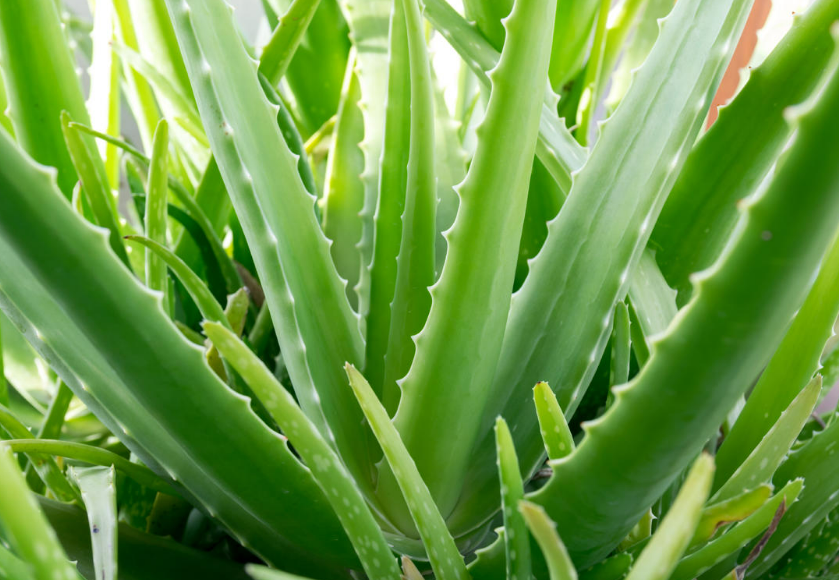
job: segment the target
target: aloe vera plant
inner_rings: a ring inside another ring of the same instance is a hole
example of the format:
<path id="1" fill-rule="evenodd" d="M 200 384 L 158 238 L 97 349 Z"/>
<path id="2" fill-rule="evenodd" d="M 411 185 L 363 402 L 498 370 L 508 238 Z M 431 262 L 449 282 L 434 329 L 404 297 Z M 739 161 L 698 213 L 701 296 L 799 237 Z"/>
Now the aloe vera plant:
<path id="1" fill-rule="evenodd" d="M 0 0 L 0 577 L 17 580 L 194 578 L 438 580 L 796 580 L 839 577 L 839 472 L 835 457 L 839 427 L 828 393 L 839 378 L 835 334 L 839 306 L 839 0 L 813 0 L 784 25 L 785 3 L 777 1 L 740 88 L 709 127 L 707 120 L 716 93 L 753 9 L 753 0 L 463 0 L 252 0 L 268 32 L 248 39 L 225 0 L 95 0 L 89 21 L 55 0 Z"/>

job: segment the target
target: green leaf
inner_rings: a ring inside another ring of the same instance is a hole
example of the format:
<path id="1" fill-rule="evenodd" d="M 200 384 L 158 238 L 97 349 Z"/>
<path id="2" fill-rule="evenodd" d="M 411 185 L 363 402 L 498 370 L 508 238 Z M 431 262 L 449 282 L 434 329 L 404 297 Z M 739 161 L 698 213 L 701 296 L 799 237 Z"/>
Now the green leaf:
<path id="1" fill-rule="evenodd" d="M 553 38 L 550 71 L 550 80 L 554 90 L 559 91 L 580 71 L 588 55 L 588 49 L 594 23 L 597 15 L 598 8 L 601 4 L 600 0 L 569 0 L 563 4 L 562 9 L 557 11 Z"/>
<path id="2" fill-rule="evenodd" d="M 710 492 L 714 469 L 713 459 L 710 455 L 702 454 L 692 468 L 673 505 L 642 552 L 628 575 L 626 580 L 666 580 L 670 577 L 680 558 L 687 548 L 700 520 L 702 508 Z"/>
<path id="3" fill-rule="evenodd" d="M 615 307 L 613 322 L 610 374 L 610 385 L 614 386 L 623 384 L 628 381 L 630 366 L 630 357 L 631 343 L 629 311 L 625 303 L 619 301 Z"/>
<path id="4" fill-rule="evenodd" d="M 578 576 L 575 568 L 565 547 L 556 530 L 556 525 L 548 516 L 542 507 L 523 500 L 519 505 L 519 509 L 527 523 L 527 525 L 540 547 L 548 566 L 551 580 L 577 580 Z"/>
<path id="5" fill-rule="evenodd" d="M 398 576 L 399 570 L 381 531 L 357 486 L 350 476 L 339 457 L 296 403 L 293 397 L 277 380 L 271 372 L 246 345 L 242 342 L 227 327 L 211 322 L 204 322 L 204 331 L 225 358 L 240 374 L 287 436 L 309 468 L 345 529 L 366 572 L 372 578 L 392 578 Z"/>
<path id="6" fill-rule="evenodd" d="M 803 482 L 800 478 L 790 482 L 774 496 L 750 516 L 719 537 L 681 560 L 672 575 L 672 580 L 689 580 L 695 578 L 700 574 L 731 555 L 737 553 L 750 541 L 755 538 L 770 526 L 779 510 L 788 510 L 802 491 Z M 778 539 L 785 537 L 776 531 L 772 538 Z"/>
<path id="7" fill-rule="evenodd" d="M 724 501 L 753 488 L 757 485 L 769 481 L 777 468 L 782 462 L 804 426 L 815 409 L 821 389 L 821 376 L 816 376 L 797 396 L 751 453 L 727 480 L 715 481 L 715 491 L 712 501 Z"/>
<path id="8" fill-rule="evenodd" d="M 526 202 L 528 179 L 533 160 L 548 64 L 547 44 L 556 4 L 553 0 L 541 0 L 529 2 L 518 1 L 506 23 L 507 39 L 498 65 L 491 74 L 493 89 L 484 119 L 478 131 L 478 145 L 465 180 L 457 189 L 461 199 L 457 222 L 447 234 L 448 253 L 442 274 L 432 290 L 432 304 L 426 325 L 416 339 L 416 353 L 409 373 L 400 384 L 403 394 L 394 422 L 443 513 L 449 514 L 455 505 L 482 419 L 479 413 L 462 414 L 463 404 L 482 409 L 492 394 L 488 387 L 500 348 L 507 317 Z M 434 444 L 428 439 L 426 428 L 432 421 L 440 427 Z M 395 487 L 387 474 L 379 483 L 383 495 Z M 509 110 L 518 110 L 517 116 L 509 116 Z"/>
<path id="9" fill-rule="evenodd" d="M 541 382 L 535 385 L 533 395 L 541 434 L 549 460 L 555 460 L 560 459 L 572 453 L 575 448 L 574 440 L 564 415 L 555 395 L 547 383 Z"/>
<path id="10" fill-rule="evenodd" d="M 691 547 L 704 543 L 711 539 L 720 527 L 743 520 L 751 515 L 767 501 L 772 492 L 772 486 L 768 484 L 762 484 L 754 489 L 722 501 L 714 503 L 703 510 L 699 523 L 690 544 Z"/>
<path id="11" fill-rule="evenodd" d="M 87 512 L 90 529 L 94 566 L 97 580 L 115 580 L 117 576 L 117 515 L 114 467 L 95 467 L 79 468 L 69 467 L 70 474 L 78 483 Z"/>
<path id="12" fill-rule="evenodd" d="M 33 0 L 29 2 L 3 2 L 0 6 L 0 64 L 7 92 L 9 116 L 13 124 L 15 137 L 25 151 L 40 163 L 58 169 L 58 187 L 69 200 L 78 177 L 65 142 L 60 121 L 62 111 L 67 110 L 75 118 L 89 125 L 89 120 L 79 79 L 76 74 L 75 63 L 66 43 L 58 10 L 53 0 Z"/>
<path id="13" fill-rule="evenodd" d="M 46 521 L 33 496 L 28 489 L 24 478 L 7 447 L 0 443 L 0 478 L 3 482 L 3 492 L 0 496 L 0 521 L 3 525 L 4 536 L 21 559 L 27 563 L 36 580 L 77 580 L 76 572 L 68 560 L 54 532 Z"/>
<path id="14" fill-rule="evenodd" d="M 625 577 L 629 570 L 633 561 L 633 557 L 627 553 L 621 553 L 603 560 L 597 564 L 586 570 L 580 572 L 579 576 L 581 580 L 621 580 Z"/>
<path id="15" fill-rule="evenodd" d="M 0 545 L 0 575 L 6 578 L 13 578 L 17 580 L 33 580 L 33 576 L 28 566 L 4 546 Z"/>
<path id="16" fill-rule="evenodd" d="M 305 188 L 298 174 L 297 157 L 290 151 L 276 122 L 277 110 L 268 102 L 257 78 L 256 65 L 242 46 L 232 15 L 223 0 L 167 0 L 213 150 L 253 254 L 292 383 L 301 405 L 325 437 L 330 431 L 352 475 L 367 494 L 371 486 L 373 446 L 368 445 L 368 433 L 350 393 L 340 365 L 347 361 L 359 362 L 363 356 L 363 344 L 356 317 L 347 301 L 343 285 L 332 263 L 327 240 L 323 234 L 314 211 L 315 200 Z M 276 184 L 286 184 L 278 190 Z"/>
<path id="17" fill-rule="evenodd" d="M 249 408 L 248 402 L 228 389 L 203 362 L 201 351 L 186 341 L 159 308 L 159 301 L 140 285 L 108 249 L 103 236 L 92 229 L 58 195 L 49 177 L 0 133 L 0 155 L 5 161 L 0 168 L 0 252 L 5 257 L 0 263 L 0 305 L 27 333 L 27 339 L 39 348 L 83 402 L 146 463 L 180 484 L 187 496 L 200 503 L 246 545 L 270 561 L 282 561 L 287 568 L 301 571 L 355 566 L 357 561 L 339 524 L 311 476 Z M 225 431 L 216 429 L 219 412 L 225 416 Z M 253 481 L 272 481 L 272 486 L 254 486 Z M 124 332 L 127 327 L 143 332 Z"/>
<path id="18" fill-rule="evenodd" d="M 718 459 L 722 472 L 717 478 L 728 477 L 745 459 L 759 443 L 793 400 L 806 386 L 820 365 L 820 357 L 826 342 L 833 334 L 833 325 L 839 313 L 839 238 L 836 238 L 822 260 L 821 267 L 808 295 L 779 346 L 749 397 L 737 420 L 718 451 Z"/>
<path id="19" fill-rule="evenodd" d="M 591 121 L 599 102 L 599 97 L 602 91 L 604 64 L 604 54 L 606 46 L 606 26 L 611 6 L 611 0 L 601 0 L 597 16 L 590 57 L 583 78 L 583 88 L 577 113 L 577 123 L 576 136 L 581 145 L 586 146 L 588 142 Z"/>
<path id="20" fill-rule="evenodd" d="M 690 275 L 710 266 L 721 253 L 738 220 L 737 202 L 754 191 L 769 171 L 791 136 L 791 128 L 784 119 L 784 109 L 803 101 L 818 85 L 834 47 L 829 31 L 831 25 L 839 16 L 839 6 L 833 0 L 819 0 L 810 6 L 763 64 L 750 72 L 749 80 L 732 102 L 720 111 L 719 118 L 690 154 L 683 171 L 676 182 L 652 234 L 652 245 L 658 248 L 657 259 L 669 283 L 683 294 L 689 294 L 691 285 Z M 731 465 L 720 464 L 723 473 L 730 473 Z"/>
<path id="21" fill-rule="evenodd" d="M 159 122 L 154 134 L 152 155 L 149 169 L 144 224 L 146 235 L 149 241 L 159 247 L 165 247 L 167 243 L 168 157 L 169 138 L 168 124 L 164 119 Z M 169 296 L 169 282 L 167 272 L 167 264 L 158 251 L 146 252 L 145 272 L 147 285 L 150 289 L 162 292 L 164 309 L 171 316 L 171 304 Z"/>
<path id="22" fill-rule="evenodd" d="M 532 580 L 530 549 L 530 539 L 525 517 L 518 507 L 524 496 L 524 488 L 518 462 L 509 428 L 500 416 L 496 422 L 495 430 L 497 449 L 499 476 L 501 484 L 501 503 L 503 516 L 506 563 L 506 577 L 510 580 Z"/>
<path id="23" fill-rule="evenodd" d="M 281 16 L 270 39 L 263 48 L 260 60 L 259 71 L 264 74 L 272 86 L 277 86 L 287 70 L 320 3 L 320 0 L 293 0 L 286 13 Z"/>
<path id="24" fill-rule="evenodd" d="M 628 293 L 632 308 L 630 312 L 632 322 L 630 328 L 632 347 L 639 364 L 644 364 L 649 357 L 656 335 L 663 333 L 677 314 L 676 293 L 667 284 L 660 271 L 651 252 L 644 251 L 631 279 Z"/>
<path id="25" fill-rule="evenodd" d="M 552 480 L 534 497 L 560 525 L 560 530 L 574 530 L 573 542 L 566 540 L 579 565 L 585 565 L 610 550 L 662 493 L 717 429 L 728 411 L 761 371 L 804 298 L 813 273 L 832 237 L 839 217 L 839 199 L 834 195 L 839 183 L 839 149 L 829 147 L 832 132 L 839 131 L 839 113 L 829 104 L 839 97 L 839 75 L 834 75 L 817 102 L 797 119 L 797 136 L 767 189 L 748 205 L 741 228 L 721 259 L 699 279 L 695 298 L 680 312 L 666 334 L 658 338 L 652 356 L 629 386 L 616 392 L 616 403 L 602 419 L 587 425 L 585 441 L 569 459 L 556 464 Z M 689 3 L 679 2 L 671 18 Z M 621 501 L 602 501 L 620 495 Z M 667 24 L 658 43 L 667 36 Z"/>
<path id="26" fill-rule="evenodd" d="M 464 563 L 440 513 L 436 508 L 429 489 L 422 478 L 416 464 L 406 448 L 386 411 L 365 379 L 352 365 L 347 364 L 345 368 L 353 391 L 383 450 L 416 525 L 435 574 L 441 580 L 468 579 L 469 575 Z"/>

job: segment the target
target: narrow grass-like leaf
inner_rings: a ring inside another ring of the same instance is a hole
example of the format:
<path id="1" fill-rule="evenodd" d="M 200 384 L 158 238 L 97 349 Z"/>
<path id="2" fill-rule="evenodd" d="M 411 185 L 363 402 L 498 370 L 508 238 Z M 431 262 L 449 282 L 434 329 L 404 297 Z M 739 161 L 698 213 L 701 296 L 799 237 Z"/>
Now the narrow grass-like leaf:
<path id="1" fill-rule="evenodd" d="M 772 475 L 783 460 L 816 407 L 821 388 L 822 379 L 818 374 L 797 396 L 751 453 L 740 465 L 728 479 L 716 482 L 716 490 L 712 498 L 714 502 L 727 500 L 771 479 Z"/>
<path id="2" fill-rule="evenodd" d="M 47 488 L 61 501 L 70 502 L 80 500 L 79 494 L 69 482 L 53 457 L 36 453 L 29 453 L 28 457 Z M 21 439 L 35 439 L 32 434 L 14 415 L 8 408 L 0 405 L 0 425 L 12 438 Z"/>
<path id="3" fill-rule="evenodd" d="M 80 179 L 85 196 L 92 210 L 96 223 L 109 231 L 109 238 L 111 247 L 115 253 L 130 270 L 128 257 L 121 238 L 115 204 L 104 171 L 99 171 L 98 167 L 101 163 L 101 159 L 94 157 L 99 154 L 89 147 L 81 132 L 70 127 L 72 119 L 67 111 L 62 111 L 60 122 L 66 144 Z"/>
<path id="4" fill-rule="evenodd" d="M 212 322 L 204 322 L 205 332 L 224 357 L 241 375 L 292 443 L 299 454 L 309 467 L 344 527 L 368 576 L 384 580 L 397 577 L 400 572 L 379 527 L 361 493 L 344 466 L 339 456 L 298 406 L 293 397 L 279 382 L 257 356 L 226 327 Z"/>
<path id="5" fill-rule="evenodd" d="M 478 146 L 465 181 L 457 188 L 462 201 L 455 224 L 447 234 L 448 252 L 443 272 L 431 292 L 432 304 L 427 323 L 416 339 L 416 352 L 410 371 L 401 384 L 403 395 L 394 422 L 443 513 L 452 512 L 482 420 L 480 413 L 463 414 L 460 409 L 466 402 L 478 409 L 484 408 L 492 393 L 487 387 L 494 372 L 494 363 L 500 350 L 507 317 L 526 202 L 528 179 L 535 151 L 549 56 L 546 48 L 557 3 L 552 0 L 518 1 L 505 24 L 508 33 L 498 65 L 491 74 L 493 87 L 484 120 L 478 130 Z M 437 445 L 428 440 L 425 430 L 432 420 L 439 426 Z M 395 489 L 387 477 L 379 483 L 383 492 Z M 509 110 L 520 111 L 516 118 L 508 115 Z"/>
<path id="6" fill-rule="evenodd" d="M 89 520 L 94 566 L 97 580 L 113 580 L 117 578 L 118 561 L 117 548 L 117 516 L 115 474 L 113 466 L 109 467 L 96 466 L 83 468 L 69 467 L 70 474 L 78 482 Z"/>
<path id="7" fill-rule="evenodd" d="M 578 576 L 575 568 L 565 547 L 556 530 L 556 525 L 548 516 L 542 507 L 523 500 L 519 505 L 519 509 L 526 522 L 528 527 L 539 545 L 547 563 L 550 574 L 550 580 L 577 580 Z"/>
<path id="8" fill-rule="evenodd" d="M 28 564 L 36 580 L 77 580 L 76 571 L 67 559 L 61 546 L 26 485 L 24 478 L 7 447 L 0 443 L 0 478 L 3 482 L 3 492 L 0 496 L 0 517 L 6 538 L 20 558 Z"/>
<path id="9" fill-rule="evenodd" d="M 646 546 L 628 575 L 626 580 L 668 580 L 693 536 L 701 515 L 701 511 L 710 491 L 713 478 L 714 466 L 712 457 L 703 453 L 695 463 L 672 507 L 661 523 L 652 539 Z"/>
<path id="10" fill-rule="evenodd" d="M 839 215 L 839 198 L 834 194 L 839 184 L 839 149 L 831 147 L 833 132 L 839 131 L 839 112 L 830 104 L 839 98 L 839 75 L 834 74 L 817 102 L 797 118 L 797 136 L 768 188 L 749 204 L 737 237 L 714 267 L 698 278 L 698 292 L 657 342 L 651 358 L 627 388 L 618 391 L 615 403 L 601 419 L 587 425 L 585 441 L 569 459 L 555 466 L 553 479 L 534 497 L 564 529 L 574 530 L 575 545 L 569 544 L 570 551 L 584 564 L 607 552 L 661 494 L 719 427 L 727 412 L 761 371 L 805 296 L 812 275 L 832 238 Z M 613 497 L 619 493 L 622 501 L 605 503 L 594 498 Z M 601 468 L 608 464 L 610 477 L 604 477 Z M 678 2 L 673 15 L 689 3 Z"/>
<path id="11" fill-rule="evenodd" d="M 735 554 L 749 542 L 769 527 L 781 506 L 787 509 L 795 502 L 802 490 L 803 482 L 800 478 L 790 482 L 774 496 L 750 516 L 718 538 L 712 541 L 705 546 L 682 559 L 672 574 L 672 580 L 690 580 L 707 570 L 731 554 Z"/>
<path id="12" fill-rule="evenodd" d="M 382 448 L 418 529 L 435 574 L 441 580 L 464 580 L 470 578 L 465 565 L 440 513 L 436 508 L 429 489 L 423 480 L 413 459 L 407 450 L 386 411 L 365 379 L 352 365 L 347 364 L 345 368 L 353 391 Z"/>
<path id="13" fill-rule="evenodd" d="M 47 413 L 37 433 L 39 439 L 55 439 L 59 438 L 65 419 L 68 409 L 73 398 L 73 394 L 69 387 L 63 381 L 59 381 L 55 394 L 49 405 Z"/>
<path id="14" fill-rule="evenodd" d="M 501 503 L 503 516 L 506 563 L 506 577 L 510 580 L 530 580 L 532 576 L 532 568 L 530 550 L 530 539 L 525 518 L 518 508 L 524 496 L 524 489 L 518 462 L 509 429 L 503 419 L 498 417 L 495 428 L 499 477 L 501 484 Z"/>
<path id="15" fill-rule="evenodd" d="M 113 466 L 142 485 L 152 490 L 171 495 L 177 495 L 176 491 L 166 482 L 145 466 L 130 461 L 112 452 L 102 448 L 77 442 L 46 439 L 27 439 L 9 440 L 2 442 L 16 453 L 37 453 L 58 456 L 99 466 Z"/>
<path id="16" fill-rule="evenodd" d="M 615 307 L 613 320 L 612 343 L 610 373 L 610 385 L 614 386 L 624 384 L 628 379 L 630 368 L 630 354 L 631 346 L 630 321 L 628 308 L 624 302 L 618 302 Z"/>
<path id="17" fill-rule="evenodd" d="M 761 484 L 756 488 L 718 503 L 714 503 L 703 510 L 699 523 L 690 544 L 691 547 L 704 543 L 711 539 L 718 529 L 722 526 L 743 520 L 748 517 L 763 505 L 769 498 L 772 492 L 772 486 L 768 484 Z"/>
<path id="18" fill-rule="evenodd" d="M 153 147 L 149 170 L 144 221 L 146 236 L 150 241 L 160 247 L 165 247 L 167 243 L 168 161 L 169 137 L 168 124 L 164 119 L 159 122 L 154 134 Z M 169 297 L 169 282 L 167 272 L 167 264 L 158 252 L 146 252 L 145 272 L 147 285 L 150 289 L 162 292 L 164 309 L 171 315 L 171 305 Z"/>
<path id="19" fill-rule="evenodd" d="M 319 5 L 320 0 L 293 0 L 286 13 L 281 16 L 270 39 L 263 49 L 260 59 L 259 69 L 273 86 L 277 85 L 285 74 L 292 59 Z"/>
<path id="20" fill-rule="evenodd" d="M 575 446 L 573 438 L 564 415 L 555 395 L 547 383 L 541 382 L 534 387 L 533 396 L 543 442 L 549 459 L 554 460 L 567 456 L 574 450 Z"/>
<path id="21" fill-rule="evenodd" d="M 779 346 L 749 397 L 735 424 L 718 451 L 718 460 L 722 471 L 718 478 L 718 485 L 737 468 L 760 442 L 783 412 L 806 385 L 820 365 L 820 358 L 826 342 L 833 335 L 833 325 L 839 312 L 839 238 L 836 238 L 823 259 L 819 273 L 808 295 Z"/>

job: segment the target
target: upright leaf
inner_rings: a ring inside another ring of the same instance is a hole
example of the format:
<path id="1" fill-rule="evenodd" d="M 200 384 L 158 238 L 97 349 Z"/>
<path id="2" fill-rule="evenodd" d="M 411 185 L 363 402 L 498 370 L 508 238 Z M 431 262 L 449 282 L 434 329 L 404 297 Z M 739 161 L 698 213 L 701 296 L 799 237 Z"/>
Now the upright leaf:
<path id="1" fill-rule="evenodd" d="M 94 566 L 97 580 L 115 580 L 117 576 L 117 511 L 114 467 L 104 467 L 70 468 L 70 473 L 79 485 L 89 520 Z"/>
<path id="2" fill-rule="evenodd" d="M 169 140 L 168 124 L 165 120 L 161 120 L 156 129 L 153 141 L 153 148 L 148 179 L 144 224 L 147 237 L 153 242 L 166 248 L 167 239 L 168 167 L 167 163 Z M 146 252 L 146 262 L 145 267 L 146 283 L 149 288 L 163 293 L 164 310 L 171 314 L 171 304 L 169 298 L 169 283 L 166 263 L 156 252 Z"/>

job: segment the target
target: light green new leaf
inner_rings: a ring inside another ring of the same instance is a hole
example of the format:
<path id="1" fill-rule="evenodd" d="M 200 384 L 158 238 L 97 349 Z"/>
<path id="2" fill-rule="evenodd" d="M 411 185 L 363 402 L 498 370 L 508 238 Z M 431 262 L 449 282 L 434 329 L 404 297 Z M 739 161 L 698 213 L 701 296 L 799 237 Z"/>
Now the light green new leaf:
<path id="1" fill-rule="evenodd" d="M 564 414 L 558 403 L 555 395 L 547 383 L 541 382 L 534 387 L 533 396 L 543 442 L 549 459 L 554 460 L 567 456 L 574 450 L 575 444 Z"/>
<path id="2" fill-rule="evenodd" d="M 383 450 L 419 532 L 435 574 L 441 580 L 465 580 L 470 577 L 464 563 L 440 513 L 436 507 L 429 489 L 422 478 L 416 464 L 400 438 L 386 411 L 365 379 L 352 365 L 347 364 L 345 368 L 353 391 Z"/>
<path id="3" fill-rule="evenodd" d="M 369 578 L 386 580 L 398 576 L 399 570 L 381 531 L 357 486 L 350 476 L 340 458 L 299 407 L 292 396 L 250 349 L 227 328 L 217 323 L 205 322 L 203 326 L 206 334 L 225 358 L 240 374 L 287 436 L 309 468 L 326 496 L 345 529 Z"/>
<path id="4" fill-rule="evenodd" d="M 761 484 L 756 488 L 718 503 L 713 503 L 704 509 L 690 545 L 692 547 L 706 542 L 711 539 L 720 527 L 732 523 L 741 521 L 748 517 L 763 505 L 769 498 L 772 492 L 772 486 L 768 484 Z"/>
<path id="5" fill-rule="evenodd" d="M 630 320 L 628 308 L 624 302 L 618 302 L 615 307 L 613 322 L 610 374 L 610 385 L 614 386 L 623 384 L 628 380 L 630 368 L 630 353 L 631 349 Z"/>
<path id="6" fill-rule="evenodd" d="M 278 23 L 269 41 L 263 48 L 260 58 L 259 70 L 273 86 L 277 86 L 287 70 L 320 3 L 320 0 L 293 0 L 286 13 L 279 17 Z"/>
<path id="7" fill-rule="evenodd" d="M 160 121 L 154 133 L 152 154 L 149 169 L 144 221 L 146 236 L 156 246 L 165 247 L 167 243 L 168 163 L 169 134 L 168 125 L 165 119 Z M 145 272 L 147 285 L 150 289 L 162 292 L 164 309 L 171 316 L 171 305 L 169 295 L 169 281 L 167 273 L 167 265 L 163 258 L 156 252 L 146 252 Z"/>
<path id="8" fill-rule="evenodd" d="M 653 253 L 646 249 L 642 255 L 630 282 L 628 294 L 632 308 L 630 312 L 632 322 L 630 326 L 632 346 L 633 351 L 639 364 L 643 365 L 649 357 L 656 335 L 663 333 L 677 314 L 676 293 L 667 284 L 656 263 Z"/>
<path id="9" fill-rule="evenodd" d="M 508 580 L 532 580 L 532 568 L 530 550 L 530 540 L 526 518 L 518 508 L 524 496 L 524 489 L 519 466 L 509 428 L 503 418 L 498 417 L 495 428 L 499 477 L 501 484 L 501 504 L 503 516 L 506 563 L 506 576 Z"/>
<path id="10" fill-rule="evenodd" d="M 710 491 L 713 478 L 714 466 L 712 456 L 703 453 L 694 464 L 673 505 L 642 552 L 628 575 L 626 580 L 665 580 L 669 579 L 680 558 L 688 546 L 701 516 L 701 511 Z"/>
<path id="11" fill-rule="evenodd" d="M 575 568 L 565 547 L 556 530 L 556 525 L 548 516 L 542 507 L 523 500 L 519 505 L 519 510 L 526 521 L 527 525 L 540 547 L 547 563 L 550 574 L 550 580 L 577 580 L 578 576 Z"/>
<path id="12" fill-rule="evenodd" d="M 45 519 L 27 486 L 25 480 L 8 448 L 0 442 L 0 478 L 3 482 L 3 492 L 0 496 L 0 518 L 6 538 L 20 558 L 27 564 L 35 580 L 77 580 L 76 571 L 68 560 L 54 532 Z"/>
<path id="13" fill-rule="evenodd" d="M 107 467 L 95 467 L 82 468 L 70 467 L 70 474 L 78 483 L 87 512 L 90 528 L 94 567 L 97 580 L 115 580 L 117 576 L 117 516 L 115 474 L 113 466 Z"/>

